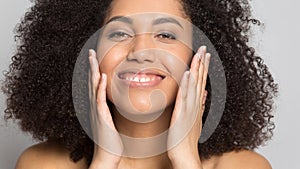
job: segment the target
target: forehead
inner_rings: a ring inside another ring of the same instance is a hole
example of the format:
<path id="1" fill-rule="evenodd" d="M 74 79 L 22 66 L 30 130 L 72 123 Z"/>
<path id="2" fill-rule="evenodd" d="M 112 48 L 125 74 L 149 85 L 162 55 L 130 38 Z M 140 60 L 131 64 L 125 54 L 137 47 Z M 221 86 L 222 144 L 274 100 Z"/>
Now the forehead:
<path id="1" fill-rule="evenodd" d="M 113 17 L 118 16 L 124 16 L 131 15 L 139 13 L 149 13 L 147 12 L 154 13 L 152 12 L 158 13 L 162 13 L 172 15 L 183 18 L 186 18 L 185 14 L 184 14 L 182 6 L 179 1 L 180 0 L 113 0 L 112 4 L 111 5 L 111 10 L 108 17 L 107 18 L 108 20 Z"/>

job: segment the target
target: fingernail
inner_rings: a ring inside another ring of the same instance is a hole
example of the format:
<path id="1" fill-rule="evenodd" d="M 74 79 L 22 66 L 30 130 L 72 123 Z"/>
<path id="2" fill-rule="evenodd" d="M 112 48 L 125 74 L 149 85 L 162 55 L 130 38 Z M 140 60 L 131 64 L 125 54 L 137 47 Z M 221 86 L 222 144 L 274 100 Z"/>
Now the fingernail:
<path id="1" fill-rule="evenodd" d="M 206 46 L 201 46 L 197 52 L 196 54 L 199 60 L 200 60 L 202 55 L 203 55 L 204 51 L 206 51 Z"/>
<path id="2" fill-rule="evenodd" d="M 89 56 L 92 56 L 93 52 L 93 50 L 91 49 L 89 49 Z"/>
<path id="3" fill-rule="evenodd" d="M 205 46 L 201 46 L 198 51 L 198 53 L 202 54 L 206 51 L 207 47 Z"/>
<path id="4" fill-rule="evenodd" d="M 186 76 L 189 76 L 190 72 L 189 70 L 185 72 Z"/>
<path id="5" fill-rule="evenodd" d="M 198 60 L 199 61 L 200 61 L 202 54 L 203 46 L 201 46 L 197 52 L 197 55 L 196 53 Z"/>
<path id="6" fill-rule="evenodd" d="M 206 53 L 206 56 L 207 58 L 212 56 L 211 55 L 210 53 Z"/>
<path id="7" fill-rule="evenodd" d="M 205 53 L 207 49 L 207 46 L 203 46 L 202 53 Z"/>

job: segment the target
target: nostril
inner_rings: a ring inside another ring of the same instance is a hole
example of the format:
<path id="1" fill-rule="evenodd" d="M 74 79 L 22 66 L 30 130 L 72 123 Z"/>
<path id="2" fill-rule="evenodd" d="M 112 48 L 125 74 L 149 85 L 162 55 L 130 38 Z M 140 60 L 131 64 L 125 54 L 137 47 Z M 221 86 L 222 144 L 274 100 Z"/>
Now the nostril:
<path id="1" fill-rule="evenodd" d="M 149 52 L 148 50 L 146 51 L 142 51 L 129 54 L 127 58 L 130 61 L 135 61 L 140 63 L 147 62 L 154 62 L 156 58 L 155 54 L 153 53 L 155 52 Z"/>

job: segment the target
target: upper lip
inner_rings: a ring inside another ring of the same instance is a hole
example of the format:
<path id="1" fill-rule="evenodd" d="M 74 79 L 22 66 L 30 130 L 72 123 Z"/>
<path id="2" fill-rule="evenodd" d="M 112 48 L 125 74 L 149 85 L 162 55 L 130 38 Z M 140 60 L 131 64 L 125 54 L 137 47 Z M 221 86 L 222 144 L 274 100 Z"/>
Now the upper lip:
<path id="1" fill-rule="evenodd" d="M 150 74 L 159 76 L 163 78 L 165 78 L 167 76 L 166 73 L 160 70 L 154 69 L 141 69 L 143 70 L 137 69 L 128 69 L 123 71 L 122 71 L 118 73 L 118 75 L 119 79 L 121 75 L 125 73 L 141 74 Z"/>

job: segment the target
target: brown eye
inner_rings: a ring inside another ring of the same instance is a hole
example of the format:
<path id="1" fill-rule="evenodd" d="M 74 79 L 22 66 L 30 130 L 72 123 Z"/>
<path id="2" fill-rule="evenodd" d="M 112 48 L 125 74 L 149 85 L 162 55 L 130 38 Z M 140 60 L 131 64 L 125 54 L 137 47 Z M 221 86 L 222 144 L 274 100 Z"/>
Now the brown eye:
<path id="1" fill-rule="evenodd" d="M 123 41 L 127 39 L 132 37 L 132 36 L 124 32 L 118 31 L 119 32 L 114 32 L 110 34 L 109 34 L 108 38 L 114 41 Z"/>
<path id="2" fill-rule="evenodd" d="M 156 37 L 164 39 L 176 40 L 176 36 L 170 33 L 159 33 L 161 34 L 157 34 Z"/>

